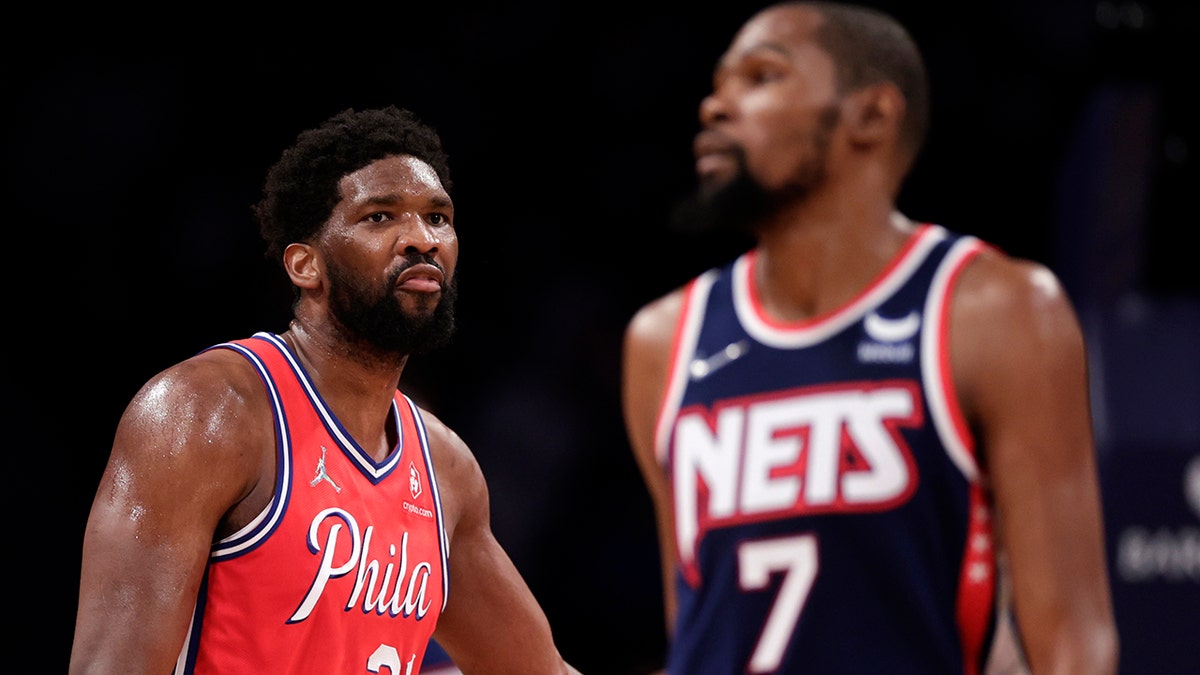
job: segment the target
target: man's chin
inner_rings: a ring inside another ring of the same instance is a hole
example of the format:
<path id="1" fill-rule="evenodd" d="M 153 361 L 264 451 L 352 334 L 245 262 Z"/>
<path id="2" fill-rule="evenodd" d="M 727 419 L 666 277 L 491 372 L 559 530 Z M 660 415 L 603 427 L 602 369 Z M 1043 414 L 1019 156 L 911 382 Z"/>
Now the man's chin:
<path id="1" fill-rule="evenodd" d="M 407 294 L 401 293 L 398 298 L 403 313 L 412 323 L 421 324 L 429 322 L 437 311 L 442 298 L 441 294 Z"/>
<path id="2" fill-rule="evenodd" d="M 670 225 L 673 230 L 689 234 L 746 234 L 750 232 L 755 220 L 768 210 L 769 199 L 763 191 L 751 180 L 744 176 L 736 176 L 731 180 L 719 180 L 715 177 L 700 184 L 694 192 L 679 202 L 671 215 Z"/>
<path id="3" fill-rule="evenodd" d="M 722 193 L 729 189 L 730 185 L 736 180 L 736 176 L 730 176 L 723 174 L 710 174 L 700 177 L 693 198 L 701 205 L 708 205 L 721 198 Z"/>

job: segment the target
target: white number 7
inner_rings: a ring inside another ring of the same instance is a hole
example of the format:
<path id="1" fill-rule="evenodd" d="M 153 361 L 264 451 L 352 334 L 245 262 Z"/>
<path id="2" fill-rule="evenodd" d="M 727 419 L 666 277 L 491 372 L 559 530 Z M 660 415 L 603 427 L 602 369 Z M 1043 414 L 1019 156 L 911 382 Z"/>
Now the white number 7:
<path id="1" fill-rule="evenodd" d="M 767 586 L 773 572 L 784 572 L 782 582 L 748 666 L 748 672 L 757 673 L 772 672 L 778 668 L 818 571 L 817 541 L 814 535 L 805 535 L 743 542 L 738 548 L 739 580 L 743 590 L 758 590 Z"/>

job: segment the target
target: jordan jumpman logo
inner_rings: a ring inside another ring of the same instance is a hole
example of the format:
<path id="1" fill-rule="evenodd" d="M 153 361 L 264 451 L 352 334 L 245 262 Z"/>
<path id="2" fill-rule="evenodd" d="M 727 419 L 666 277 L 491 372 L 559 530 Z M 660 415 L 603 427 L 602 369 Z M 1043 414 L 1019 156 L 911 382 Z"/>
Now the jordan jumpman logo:
<path id="1" fill-rule="evenodd" d="M 310 482 L 310 486 L 316 486 L 322 481 L 328 481 L 333 487 L 336 492 L 340 493 L 341 488 L 331 478 L 326 471 L 325 458 L 327 450 L 323 445 L 321 448 L 322 454 L 317 466 L 316 474 Z"/>

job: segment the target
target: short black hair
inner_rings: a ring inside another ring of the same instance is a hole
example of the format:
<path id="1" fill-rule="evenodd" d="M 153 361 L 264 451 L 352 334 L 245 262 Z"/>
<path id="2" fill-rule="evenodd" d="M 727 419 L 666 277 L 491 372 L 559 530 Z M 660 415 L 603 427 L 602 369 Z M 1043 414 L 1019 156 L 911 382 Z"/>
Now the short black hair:
<path id="1" fill-rule="evenodd" d="M 882 82 L 894 82 L 906 99 L 906 112 L 901 131 L 902 139 L 912 156 L 916 155 L 924 143 L 929 124 L 930 109 L 928 75 L 922 55 L 907 29 L 894 17 L 880 10 L 851 4 L 819 1 L 784 3 L 813 8 L 823 19 L 814 35 L 815 42 L 833 58 L 839 91 L 844 92 Z"/>
<path id="2" fill-rule="evenodd" d="M 394 106 L 357 111 L 351 108 L 341 111 L 314 128 L 301 132 L 296 140 L 268 170 L 261 200 L 251 207 L 267 246 L 266 255 L 282 263 L 283 250 L 291 243 L 308 241 L 317 234 L 328 219 L 339 199 L 338 184 L 343 177 L 377 160 L 391 156 L 410 155 L 431 165 L 447 192 L 451 189 L 448 159 L 436 129 L 422 122 L 413 112 Z"/>

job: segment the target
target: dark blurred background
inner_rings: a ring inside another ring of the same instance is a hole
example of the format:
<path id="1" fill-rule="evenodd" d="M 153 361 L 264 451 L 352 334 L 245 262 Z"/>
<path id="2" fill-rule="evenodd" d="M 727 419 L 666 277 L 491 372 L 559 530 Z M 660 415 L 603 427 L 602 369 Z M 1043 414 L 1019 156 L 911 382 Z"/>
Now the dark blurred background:
<path id="1" fill-rule="evenodd" d="M 10 521 L 8 610 L 17 622 L 12 642 L 32 672 L 65 672 L 72 635 L 83 527 L 118 417 L 139 386 L 156 372 L 216 342 L 287 327 L 289 294 L 279 273 L 266 261 L 250 211 L 267 168 L 298 132 L 343 109 L 395 104 L 410 108 L 441 131 L 451 158 L 461 251 L 461 328 L 452 347 L 410 363 L 402 387 L 457 429 L 477 455 L 490 481 L 495 530 L 544 606 L 566 657 L 587 673 L 644 674 L 659 665 L 664 638 L 653 516 L 625 437 L 619 410 L 619 339 L 635 308 L 737 252 L 725 242 L 686 239 L 665 227 L 670 208 L 693 184 L 690 142 L 715 61 L 737 28 L 762 1 L 668 10 L 628 1 L 586 5 L 539 3 L 423 3 L 416 7 L 324 6 L 272 16 L 197 6 L 140 9 L 35 7 L 3 28 L 4 153 L 10 292 L 4 310 L 6 411 L 10 459 L 4 474 Z M 1200 276 L 1195 254 L 1198 133 L 1196 4 L 1177 1 L 990 0 L 976 3 L 871 2 L 904 20 L 926 53 L 932 80 L 933 123 L 930 141 L 900 201 L 908 216 L 979 235 L 1014 254 L 1046 262 L 1062 277 L 1078 306 L 1093 359 L 1092 381 L 1113 590 L 1123 642 L 1122 673 L 1200 672 L 1200 361 Z"/>

